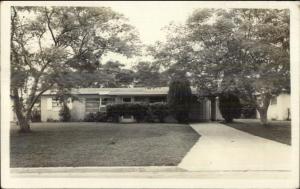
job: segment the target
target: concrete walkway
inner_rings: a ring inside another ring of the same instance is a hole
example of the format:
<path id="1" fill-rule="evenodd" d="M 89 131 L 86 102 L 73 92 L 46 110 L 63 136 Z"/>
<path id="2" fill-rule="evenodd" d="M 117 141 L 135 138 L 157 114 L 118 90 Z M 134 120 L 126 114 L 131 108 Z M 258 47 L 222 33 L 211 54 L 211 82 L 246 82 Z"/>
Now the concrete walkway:
<path id="1" fill-rule="evenodd" d="M 190 171 L 246 171 L 287 171 L 291 170 L 291 156 L 292 150 L 290 146 L 266 139 L 249 134 L 232 128 L 219 123 L 202 123 L 198 124 L 192 124 L 191 127 L 201 135 L 198 142 L 196 143 L 184 158 L 179 165 L 179 167 Z"/>

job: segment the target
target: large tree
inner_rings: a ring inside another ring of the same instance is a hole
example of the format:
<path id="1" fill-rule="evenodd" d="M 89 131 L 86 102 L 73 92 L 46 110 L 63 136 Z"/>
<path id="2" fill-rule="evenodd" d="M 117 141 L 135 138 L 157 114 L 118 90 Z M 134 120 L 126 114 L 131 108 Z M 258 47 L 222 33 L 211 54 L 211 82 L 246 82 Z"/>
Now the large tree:
<path id="1" fill-rule="evenodd" d="M 101 7 L 94 8 L 78 7 L 11 7 L 11 94 L 14 104 L 14 110 L 16 114 L 21 131 L 26 132 L 30 131 L 29 121 L 32 108 L 37 100 L 46 90 L 53 89 L 64 91 L 68 88 L 89 85 L 109 80 L 111 76 L 99 67 L 101 57 L 106 55 L 109 52 L 118 53 L 129 57 L 134 54 L 136 46 L 139 42 L 136 30 L 132 26 L 127 23 L 127 19 L 122 15 L 113 11 L 109 8 Z"/>
<path id="2" fill-rule="evenodd" d="M 115 88 L 118 87 L 128 87 L 132 85 L 134 80 L 134 71 L 130 70 L 132 69 L 123 68 L 126 66 L 118 61 L 107 61 L 106 63 L 100 66 L 102 70 L 103 71 L 107 73 L 110 77 L 111 79 L 101 83 L 98 83 L 94 86 L 99 87 Z"/>
<path id="3" fill-rule="evenodd" d="M 156 58 L 158 62 L 169 65 L 177 65 L 191 74 L 193 85 L 197 86 L 201 93 L 207 95 L 216 95 L 224 92 L 239 91 L 239 96 L 255 105 L 260 115 L 261 121 L 265 126 L 267 123 L 267 112 L 271 97 L 277 95 L 283 91 L 289 90 L 290 86 L 289 43 L 289 14 L 288 10 L 265 9 L 231 9 L 227 10 L 219 9 L 198 9 L 188 18 L 185 24 L 181 25 L 172 25 L 169 30 L 170 34 L 167 42 L 156 46 L 157 51 Z"/>
<path id="4" fill-rule="evenodd" d="M 160 70 L 160 66 L 151 62 L 147 61 L 140 61 L 142 62 L 138 62 L 133 68 L 135 70 L 134 79 L 134 85 L 138 87 L 164 87 L 168 85 L 169 79 L 167 72 L 161 71 Z"/>

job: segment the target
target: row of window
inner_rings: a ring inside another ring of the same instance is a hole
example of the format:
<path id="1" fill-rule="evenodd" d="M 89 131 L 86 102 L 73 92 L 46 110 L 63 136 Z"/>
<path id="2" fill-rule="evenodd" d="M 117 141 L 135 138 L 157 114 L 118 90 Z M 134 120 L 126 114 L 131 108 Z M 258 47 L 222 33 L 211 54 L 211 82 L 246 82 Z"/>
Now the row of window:
<path id="1" fill-rule="evenodd" d="M 100 98 L 86 98 L 85 100 L 85 104 L 86 112 L 96 112 L 100 110 L 101 111 L 105 111 L 105 108 L 107 104 L 113 103 L 115 102 L 115 98 L 111 97 L 104 97 L 106 98 L 101 98 L 101 101 Z M 123 96 L 122 101 L 128 103 L 135 101 L 133 102 L 143 102 L 147 101 L 147 97 L 133 97 L 135 98 L 128 97 L 124 97 Z M 150 103 L 157 102 L 164 102 L 166 101 L 166 97 L 149 97 L 149 99 L 148 99 Z M 52 108 L 57 108 L 61 107 L 61 104 L 59 100 L 55 98 L 52 98 Z"/>
<path id="2" fill-rule="evenodd" d="M 115 102 L 115 98 L 109 97 L 105 97 L 107 98 L 101 98 L 101 102 L 99 98 L 87 98 L 85 102 L 86 104 L 86 112 L 96 112 L 100 110 L 101 111 L 105 111 L 105 108 L 107 104 L 113 103 Z M 143 102 L 147 101 L 147 98 L 145 97 L 133 97 L 135 98 L 128 97 L 124 97 L 123 96 L 122 101 L 126 103 L 135 102 Z M 150 97 L 149 100 L 150 103 L 157 102 L 165 102 L 167 98 L 163 97 Z"/>

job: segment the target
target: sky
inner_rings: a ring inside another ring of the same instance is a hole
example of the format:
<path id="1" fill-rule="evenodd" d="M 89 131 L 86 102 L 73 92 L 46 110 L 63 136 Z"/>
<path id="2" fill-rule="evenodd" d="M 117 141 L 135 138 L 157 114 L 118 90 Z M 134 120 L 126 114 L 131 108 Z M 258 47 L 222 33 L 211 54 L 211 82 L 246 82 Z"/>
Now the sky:
<path id="1" fill-rule="evenodd" d="M 182 2 L 151 2 L 112 2 L 102 2 L 98 4 L 101 6 L 106 6 L 110 7 L 115 11 L 123 14 L 129 19 L 129 23 L 135 27 L 138 31 L 140 35 L 140 38 L 143 44 L 148 45 L 154 44 L 157 41 L 163 41 L 165 38 L 165 33 L 162 28 L 173 22 L 178 23 L 184 23 L 185 21 L 192 13 L 195 9 L 201 7 L 189 2 L 190 3 Z M 128 59 L 124 57 L 112 54 L 108 54 L 101 60 L 105 62 L 109 60 L 118 60 L 125 65 L 126 68 L 130 68 L 134 65 L 140 60 L 147 60 L 147 57 L 136 57 Z"/>
<path id="2" fill-rule="evenodd" d="M 138 2 L 134 3 L 122 2 L 101 2 L 100 5 L 107 6 L 111 7 L 114 10 L 125 15 L 125 17 L 129 18 L 129 22 L 136 27 L 140 34 L 140 37 L 143 43 L 148 44 L 153 44 L 155 41 L 164 39 L 164 33 L 161 29 L 168 24 L 173 21 L 179 23 L 183 23 L 193 11 L 196 7 L 189 3 L 181 2 L 171 2 L 167 3 L 159 2 L 155 2 Z"/>

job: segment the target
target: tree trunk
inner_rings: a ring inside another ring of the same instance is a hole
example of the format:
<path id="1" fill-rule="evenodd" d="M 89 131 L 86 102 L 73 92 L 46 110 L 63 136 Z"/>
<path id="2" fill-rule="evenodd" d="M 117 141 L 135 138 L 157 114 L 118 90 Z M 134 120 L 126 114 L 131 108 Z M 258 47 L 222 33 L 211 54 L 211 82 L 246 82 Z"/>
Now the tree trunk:
<path id="1" fill-rule="evenodd" d="M 214 96 L 210 98 L 211 104 L 211 121 L 216 121 L 216 97 Z"/>
<path id="2" fill-rule="evenodd" d="M 19 131 L 23 133 L 27 133 L 31 131 L 30 129 L 30 125 L 29 123 L 30 117 L 26 116 L 24 116 L 20 110 L 20 107 L 16 106 L 15 107 L 16 116 L 18 120 L 18 124 L 20 128 L 20 130 Z"/>
<path id="3" fill-rule="evenodd" d="M 266 93 L 261 96 L 261 104 L 260 106 L 257 102 L 257 109 L 260 115 L 260 120 L 262 125 L 265 126 L 269 126 L 268 123 L 267 113 L 270 102 L 272 95 L 270 93 Z"/>
<path id="4" fill-rule="evenodd" d="M 20 119 L 19 117 L 18 120 L 20 128 L 19 132 L 24 133 L 32 132 L 31 131 L 29 121 L 29 120 L 23 117 L 23 118 Z"/>
<path id="5" fill-rule="evenodd" d="M 264 126 L 268 126 L 267 110 L 268 109 L 264 109 L 262 108 L 258 110 L 258 111 L 260 115 L 260 120 L 262 125 Z"/>
<path id="6" fill-rule="evenodd" d="M 24 115 L 22 110 L 23 110 L 22 102 L 21 101 L 18 94 L 18 90 L 17 89 L 13 89 L 13 93 L 14 95 L 13 99 L 14 103 L 14 107 L 16 115 L 20 129 L 19 131 L 25 133 L 30 132 L 30 126 L 29 122 L 31 113 L 30 111 L 25 114 L 25 117 Z"/>

